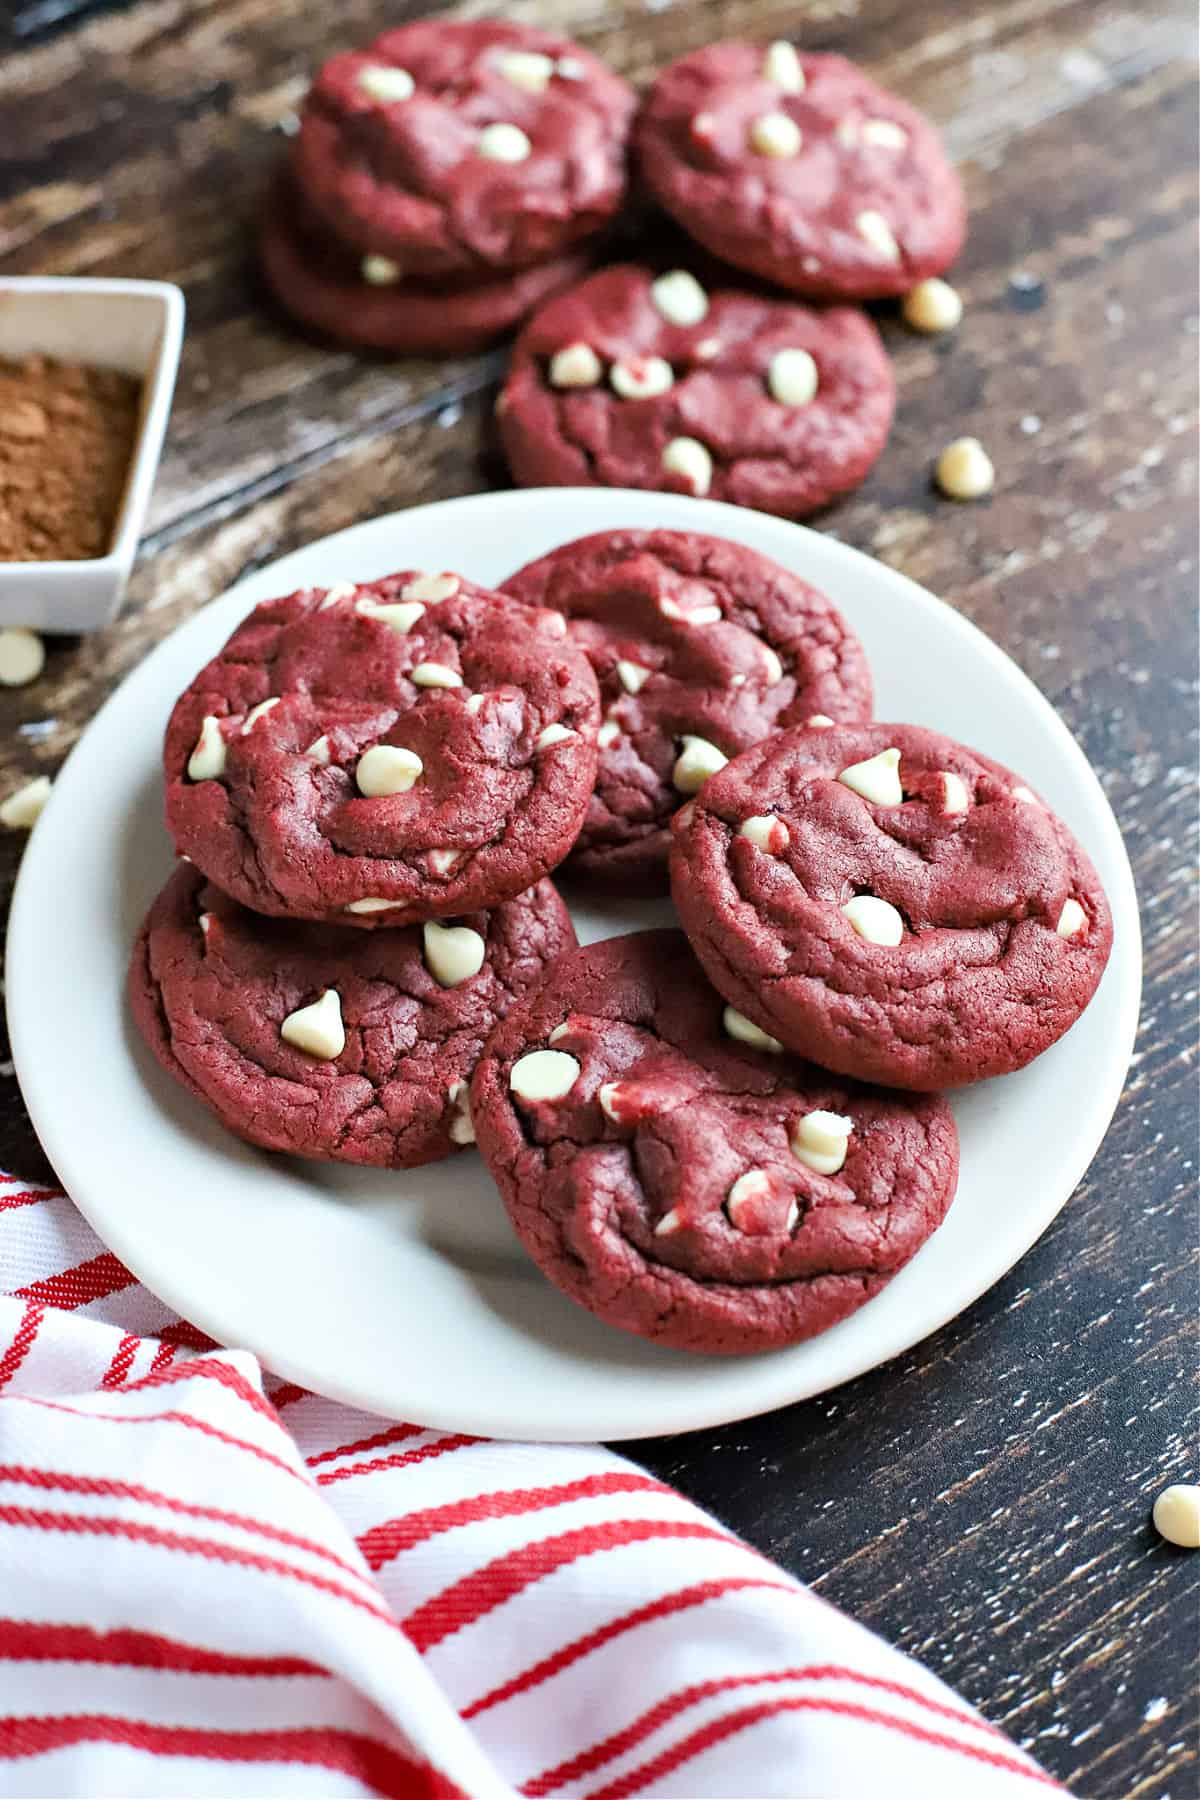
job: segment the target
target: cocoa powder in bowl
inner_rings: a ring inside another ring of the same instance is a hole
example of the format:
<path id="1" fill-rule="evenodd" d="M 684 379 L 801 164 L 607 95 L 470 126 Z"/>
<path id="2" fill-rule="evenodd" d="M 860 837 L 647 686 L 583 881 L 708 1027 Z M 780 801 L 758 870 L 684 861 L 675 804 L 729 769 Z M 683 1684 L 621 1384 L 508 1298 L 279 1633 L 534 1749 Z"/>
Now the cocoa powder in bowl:
<path id="1" fill-rule="evenodd" d="M 138 429 L 141 382 L 121 372 L 82 366 L 35 355 L 14 361 L 0 359 L 0 561 L 80 560 L 105 556 L 110 547 Z"/>

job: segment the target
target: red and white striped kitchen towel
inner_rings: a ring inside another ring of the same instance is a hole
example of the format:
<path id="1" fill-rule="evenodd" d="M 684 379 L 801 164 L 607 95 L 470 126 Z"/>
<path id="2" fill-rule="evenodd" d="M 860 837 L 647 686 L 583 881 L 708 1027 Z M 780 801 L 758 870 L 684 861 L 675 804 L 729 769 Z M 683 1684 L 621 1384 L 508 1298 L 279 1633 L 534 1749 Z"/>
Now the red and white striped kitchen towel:
<path id="1" fill-rule="evenodd" d="M 408 1800 L 656 1796 L 801 1797 L 1018 1796 L 1057 1785 L 935 1677 L 832 1609 L 667 1486 L 601 1448 L 493 1442 L 361 1414 L 270 1378 L 245 1351 L 217 1350 L 134 1281 L 63 1196 L 0 1176 L 0 1794 L 23 1796 L 396 1796 Z"/>

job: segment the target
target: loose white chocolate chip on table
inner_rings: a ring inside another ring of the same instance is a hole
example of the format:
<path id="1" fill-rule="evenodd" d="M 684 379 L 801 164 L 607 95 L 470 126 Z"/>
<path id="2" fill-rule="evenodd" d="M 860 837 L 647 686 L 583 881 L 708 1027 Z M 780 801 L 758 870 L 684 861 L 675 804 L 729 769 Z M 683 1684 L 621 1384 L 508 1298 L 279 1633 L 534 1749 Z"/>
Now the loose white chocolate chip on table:
<path id="1" fill-rule="evenodd" d="M 943 771 L 940 775 L 942 788 L 941 805 L 942 812 L 948 815 L 955 815 L 967 812 L 970 806 L 970 796 L 966 786 L 961 777 L 950 771 Z"/>
<path id="2" fill-rule="evenodd" d="M 768 1034 L 729 1004 L 723 1008 L 722 1021 L 726 1034 L 738 1041 L 755 1048 L 777 1054 L 783 1052 L 784 1046 L 781 1041 Z"/>
<path id="3" fill-rule="evenodd" d="M 763 77 L 783 92 L 793 94 L 802 92 L 805 86 L 805 77 L 799 57 L 793 45 L 785 40 L 776 40 L 768 46 L 763 63 Z"/>
<path id="4" fill-rule="evenodd" d="M 357 79 L 357 85 L 372 98 L 384 104 L 403 101 L 411 97 L 415 87 L 414 79 L 407 70 L 395 66 L 373 65 L 360 70 Z"/>
<path id="5" fill-rule="evenodd" d="M 954 329 L 962 320 L 963 304 L 956 290 L 945 281 L 932 276 L 920 282 L 905 296 L 901 309 L 904 320 L 910 327 L 923 333 L 936 334 Z"/>
<path id="6" fill-rule="evenodd" d="M 903 918 L 897 909 L 884 899 L 864 893 L 854 897 L 841 908 L 857 935 L 869 943 L 883 947 L 896 947 L 901 943 L 904 933 Z"/>
<path id="7" fill-rule="evenodd" d="M 1077 934 L 1087 926 L 1087 914 L 1078 901 L 1073 898 L 1067 898 L 1062 908 L 1056 926 L 1056 933 L 1061 937 L 1068 938 Z"/>
<path id="8" fill-rule="evenodd" d="M 739 1223 L 737 1214 L 749 1203 L 767 1197 L 770 1192 L 770 1178 L 766 1171 L 761 1169 L 751 1169 L 739 1176 L 729 1188 L 726 1198 L 726 1210 L 731 1221 L 736 1227 Z"/>
<path id="9" fill-rule="evenodd" d="M 654 1236 L 661 1237 L 670 1235 L 679 1230 L 685 1222 L 682 1213 L 678 1208 L 672 1208 L 657 1222 L 654 1228 Z"/>
<path id="10" fill-rule="evenodd" d="M 356 786 L 365 797 L 384 797 L 409 791 L 423 771 L 422 761 L 414 752 L 398 746 L 376 745 L 367 750 L 359 760 L 355 774 Z"/>
<path id="11" fill-rule="evenodd" d="M 783 677 L 784 671 L 780 658 L 770 646 L 762 645 L 762 654 L 766 675 L 767 684 L 772 686 L 777 684 Z"/>
<path id="12" fill-rule="evenodd" d="M 431 661 L 427 661 L 419 664 L 409 671 L 410 678 L 416 686 L 427 688 L 456 688 L 463 686 L 462 677 L 457 672 L 446 665 Z"/>
<path id="13" fill-rule="evenodd" d="M 553 59 L 541 53 L 524 51 L 512 51 L 501 56 L 498 66 L 502 76 L 512 84 L 528 92 L 535 93 L 543 92 L 554 74 L 555 66 Z"/>
<path id="14" fill-rule="evenodd" d="M 471 1144 L 477 1140 L 469 1109 L 469 1083 L 463 1079 L 452 1084 L 448 1090 L 447 1099 L 456 1110 L 449 1126 L 449 1135 L 453 1143 L 462 1145 Z"/>
<path id="15" fill-rule="evenodd" d="M 561 1099 L 570 1091 L 581 1071 L 581 1066 L 575 1058 L 567 1053 L 555 1050 L 537 1050 L 522 1056 L 511 1068 L 509 1080 L 510 1090 L 517 1098 L 531 1103 Z"/>
<path id="16" fill-rule="evenodd" d="M 558 1042 L 569 1033 L 570 1027 L 568 1022 L 564 1021 L 554 1028 L 548 1035 L 548 1043 L 553 1044 Z"/>
<path id="17" fill-rule="evenodd" d="M 435 574 L 419 574 L 406 583 L 401 592 L 403 601 L 418 601 L 428 604 L 435 604 L 456 596 L 461 586 L 460 579 L 455 575 L 447 573 Z"/>
<path id="18" fill-rule="evenodd" d="M 345 600 L 354 596 L 357 591 L 356 584 L 349 582 L 343 582 L 332 585 L 325 593 L 318 610 L 323 612 L 337 606 Z"/>
<path id="19" fill-rule="evenodd" d="M 45 661 L 45 651 L 43 641 L 37 633 L 24 627 L 14 626 L 0 629 L 0 685 L 7 687 L 23 686 L 35 680 L 42 671 Z"/>
<path id="20" fill-rule="evenodd" d="M 890 226 L 881 213 L 868 209 L 858 214 L 855 223 L 859 235 L 867 245 L 888 262 L 900 262 L 901 252 Z"/>
<path id="21" fill-rule="evenodd" d="M 416 622 L 424 615 L 425 607 L 421 602 L 416 601 L 382 604 L 366 599 L 357 602 L 355 610 L 361 615 L 375 619 L 402 635 L 408 634 Z"/>
<path id="22" fill-rule="evenodd" d="M 362 259 L 361 268 L 362 277 L 368 284 L 383 286 L 396 284 L 401 278 L 402 272 L 399 264 L 390 258 L 377 254 L 369 254 Z"/>
<path id="23" fill-rule="evenodd" d="M 662 453 L 661 464 L 665 472 L 682 478 L 695 496 L 701 497 L 707 494 L 711 485 L 712 461 L 709 451 L 696 439 L 686 436 L 673 439 L 666 445 Z"/>
<path id="24" fill-rule="evenodd" d="M 1155 1500 L 1152 1513 L 1155 1529 L 1167 1541 L 1181 1548 L 1200 1549 L 1200 1485 L 1177 1483 L 1167 1487 Z"/>
<path id="25" fill-rule="evenodd" d="M 818 386 L 818 371 L 815 361 L 809 352 L 801 348 L 785 348 L 775 353 L 769 366 L 767 384 L 772 397 L 781 404 L 795 406 L 809 404 L 816 394 Z"/>
<path id="26" fill-rule="evenodd" d="M 820 713 L 816 713 L 808 717 L 804 722 L 806 727 L 812 729 L 823 729 L 833 727 L 835 722 L 830 716 Z"/>
<path id="27" fill-rule="evenodd" d="M 187 764 L 187 774 L 192 781 L 218 778 L 223 772 L 226 764 L 226 745 L 216 716 L 208 715 L 203 718 L 199 737 Z"/>
<path id="28" fill-rule="evenodd" d="M 424 960 L 431 973 L 441 986 L 447 988 L 456 986 L 476 975 L 483 965 L 486 947 L 484 938 L 473 929 L 463 926 L 445 926 L 435 920 L 423 925 L 423 940 Z"/>
<path id="29" fill-rule="evenodd" d="M 549 379 L 552 386 L 559 389 L 586 388 L 597 385 L 603 378 L 603 366 L 595 351 L 587 343 L 579 342 L 564 347 L 555 353 L 549 364 Z"/>
<path id="30" fill-rule="evenodd" d="M 661 276 L 651 284 L 650 295 L 656 309 L 669 323 L 682 327 L 689 327 L 700 323 L 707 314 L 709 303 L 707 294 L 695 277 L 687 270 L 675 270 Z"/>
<path id="31" fill-rule="evenodd" d="M 699 736 L 685 734 L 681 739 L 682 749 L 674 764 L 672 775 L 673 784 L 680 793 L 695 794 L 710 777 L 726 765 L 728 758 L 711 742 Z"/>
<path id="32" fill-rule="evenodd" d="M 847 767 L 836 777 L 840 783 L 873 803 L 884 806 L 896 806 L 902 803 L 903 793 L 899 775 L 900 751 L 896 748 L 888 748 L 871 758 Z"/>
<path id="33" fill-rule="evenodd" d="M 816 1110 L 798 1119 L 789 1141 L 791 1150 L 797 1159 L 816 1172 L 828 1175 L 840 1171 L 846 1159 L 848 1140 L 854 1127 L 851 1119 L 830 1111 Z"/>
<path id="34" fill-rule="evenodd" d="M 345 905 L 344 910 L 352 914 L 365 915 L 394 908 L 400 902 L 382 897 L 365 897 Z"/>
<path id="35" fill-rule="evenodd" d="M 629 693 L 635 695 L 640 692 L 652 673 L 650 669 L 629 660 L 621 659 L 616 663 L 616 670 L 622 686 Z"/>
<path id="36" fill-rule="evenodd" d="M 209 912 L 203 912 L 198 915 L 198 925 L 203 935 L 207 936 L 211 928 L 212 916 Z"/>
<path id="37" fill-rule="evenodd" d="M 464 855 L 463 851 L 450 848 L 433 848 L 428 853 L 428 863 L 431 873 L 440 876 L 448 874 Z"/>
<path id="38" fill-rule="evenodd" d="M 290 1044 L 321 1060 L 333 1060 L 343 1052 L 346 1041 L 339 994 L 335 988 L 325 990 L 318 1000 L 290 1014 L 280 1026 L 280 1036 Z"/>
<path id="39" fill-rule="evenodd" d="M 755 815 L 744 820 L 740 826 L 737 835 L 745 838 L 757 848 L 771 854 L 780 854 L 790 843 L 790 832 L 785 822 L 774 815 Z"/>
<path id="40" fill-rule="evenodd" d="M 966 437 L 954 441 L 941 452 L 935 466 L 935 478 L 938 486 L 947 497 L 963 501 L 979 498 L 992 491 L 994 484 L 994 466 L 978 439 Z"/>
<path id="41" fill-rule="evenodd" d="M 893 121 L 882 119 L 869 119 L 864 121 L 860 129 L 861 141 L 874 146 L 892 149 L 903 149 L 909 139 L 904 129 Z"/>
<path id="42" fill-rule="evenodd" d="M 610 371 L 610 382 L 615 392 L 622 398 L 637 399 L 656 397 L 666 392 L 673 386 L 674 376 L 671 364 L 661 357 L 653 356 L 614 363 Z"/>
<path id="43" fill-rule="evenodd" d="M 663 597 L 659 603 L 659 610 L 663 616 L 673 621 L 691 625 L 706 625 L 719 622 L 722 618 L 721 607 L 714 605 L 685 609 L 669 597 Z"/>
<path id="44" fill-rule="evenodd" d="M 779 159 L 791 158 L 797 154 L 802 144 L 802 134 L 800 129 L 789 115 L 777 111 L 758 116 L 751 122 L 748 132 L 748 141 L 753 151 L 760 156 Z"/>
<path id="45" fill-rule="evenodd" d="M 44 775 L 36 778 L 7 797 L 0 805 L 0 824 L 11 829 L 29 829 L 35 824 L 49 798 L 51 790 L 51 779 Z"/>
<path id="46" fill-rule="evenodd" d="M 573 730 L 558 723 L 554 723 L 546 727 L 539 735 L 536 741 L 536 748 L 540 750 L 551 747 L 577 735 Z"/>
<path id="47" fill-rule="evenodd" d="M 531 142 L 525 132 L 515 124 L 500 122 L 488 125 L 480 132 L 476 145 L 477 154 L 486 159 L 508 164 L 518 163 L 528 158 L 532 150 Z"/>
<path id="48" fill-rule="evenodd" d="M 315 740 L 303 754 L 310 760 L 319 766 L 329 766 L 331 757 L 328 735 L 322 735 Z"/>
<path id="49" fill-rule="evenodd" d="M 242 726 L 242 736 L 247 735 L 258 720 L 279 704 L 280 696 L 273 696 L 257 704 L 247 713 Z"/>
<path id="50" fill-rule="evenodd" d="M 621 731 L 619 725 L 614 721 L 607 721 L 601 725 L 597 734 L 597 743 L 600 748 L 609 748 L 621 738 Z"/>

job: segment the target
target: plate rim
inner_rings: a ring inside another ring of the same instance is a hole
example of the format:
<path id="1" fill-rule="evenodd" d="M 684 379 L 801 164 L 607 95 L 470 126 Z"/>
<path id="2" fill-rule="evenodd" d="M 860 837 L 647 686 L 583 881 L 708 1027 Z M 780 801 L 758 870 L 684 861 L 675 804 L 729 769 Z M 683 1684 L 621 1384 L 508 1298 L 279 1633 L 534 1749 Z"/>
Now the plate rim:
<path id="1" fill-rule="evenodd" d="M 436 1429 L 562 1442 L 623 1439 L 712 1428 L 775 1410 L 832 1391 L 909 1351 L 979 1302 L 1037 1242 L 1074 1193 L 1104 1139 L 1123 1091 L 1138 1026 L 1142 980 L 1142 939 L 1135 884 L 1124 841 L 1099 777 L 1058 711 L 1016 661 L 980 627 L 911 577 L 829 533 L 719 502 L 685 502 L 699 513 L 694 529 L 745 541 L 737 527 L 749 519 L 781 529 L 802 559 L 805 540 L 815 540 L 852 575 L 866 563 L 867 580 L 905 589 L 909 600 L 1025 689 L 1030 703 L 1041 712 L 1056 747 L 1090 795 L 1097 830 L 1104 834 L 1118 880 L 1109 884 L 1114 919 L 1119 921 L 1120 951 L 1113 959 L 1120 1029 L 1090 1109 L 1091 1127 L 1079 1137 L 1060 1190 L 1025 1214 L 1025 1224 L 989 1262 L 974 1295 L 923 1311 L 921 1328 L 858 1366 L 826 1379 L 799 1379 L 746 1404 L 704 1404 L 702 1381 L 690 1406 L 668 1397 L 670 1421 L 656 1427 L 588 1416 L 586 1429 L 546 1431 L 545 1422 L 519 1412 L 499 1423 L 463 1407 L 437 1407 Z M 97 1234 L 156 1296 L 223 1344 L 250 1350 L 271 1373 L 335 1400 L 388 1418 L 413 1409 L 380 1393 L 324 1376 L 319 1357 L 264 1343 L 255 1331 L 223 1317 L 219 1293 L 211 1306 L 176 1281 L 135 1230 L 132 1241 L 89 1188 L 89 1151 L 71 1144 L 53 1105 L 45 1105 L 25 1025 L 36 1005 L 36 959 L 24 947 L 35 929 L 36 830 L 22 858 L 11 902 L 5 968 L 10 1037 L 19 1086 L 39 1140 L 67 1194 Z M 144 684 L 153 691 L 153 668 L 180 635 L 197 630 L 215 607 L 234 615 L 290 581 L 289 564 L 302 562 L 318 547 L 354 553 L 354 539 L 406 527 L 415 515 L 444 517 L 549 503 L 569 512 L 612 509 L 612 519 L 589 530 L 636 529 L 646 521 L 620 522 L 622 506 L 636 514 L 660 496 L 629 489 L 541 488 L 470 494 L 377 515 L 298 547 L 247 575 L 191 613 L 132 668 L 90 720 L 59 770 L 44 816 L 53 819 L 64 804 L 64 778 L 84 757 L 90 736 L 110 710 L 129 702 L 129 689 Z M 770 1356 L 738 1360 L 769 1365 Z"/>

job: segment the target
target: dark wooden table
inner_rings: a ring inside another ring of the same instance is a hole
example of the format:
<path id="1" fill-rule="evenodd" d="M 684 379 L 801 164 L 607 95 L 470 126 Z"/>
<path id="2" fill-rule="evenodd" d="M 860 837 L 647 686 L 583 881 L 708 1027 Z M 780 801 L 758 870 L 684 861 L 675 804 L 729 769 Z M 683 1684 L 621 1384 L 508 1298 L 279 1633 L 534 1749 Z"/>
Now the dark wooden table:
<path id="1" fill-rule="evenodd" d="M 807 0 L 526 1 L 507 12 L 568 28 L 638 81 L 706 38 L 745 32 L 846 52 L 935 116 L 963 167 L 972 209 L 971 238 L 956 277 L 968 311 L 954 342 L 916 340 L 885 318 L 900 385 L 899 423 L 867 487 L 822 523 L 949 598 L 1012 654 L 1062 711 L 1100 772 L 1127 837 L 1144 907 L 1147 985 L 1141 1036 L 1121 1109 L 1091 1172 L 1045 1239 L 981 1303 L 898 1362 L 824 1398 L 740 1427 L 638 1446 L 640 1456 L 816 1587 L 956 1684 L 1082 1796 L 1176 1800 L 1195 1790 L 1194 1626 L 1200 1562 L 1159 1544 L 1147 1522 L 1150 1500 L 1169 1479 L 1195 1478 L 1196 1004 L 1190 834 L 1195 827 L 1196 353 L 1194 8 L 1185 0 Z M 190 328 L 148 535 L 122 619 L 95 638 L 57 642 L 36 685 L 0 697 L 0 792 L 58 765 L 98 703 L 154 642 L 238 576 L 309 539 L 395 507 L 504 484 L 486 421 L 503 354 L 448 362 L 369 362 L 303 341 L 267 307 L 252 272 L 251 220 L 290 114 L 320 58 L 420 9 L 360 0 L 329 8 L 293 0 L 21 0 L 0 12 L 0 272 L 160 277 L 185 286 Z M 929 492 L 931 455 L 961 433 L 980 435 L 998 466 L 997 494 L 989 504 L 955 508 Z M 0 1159 L 25 1173 L 45 1172 L 6 1062 L 0 1064 Z M 5 900 L 22 844 L 0 842 Z"/>

